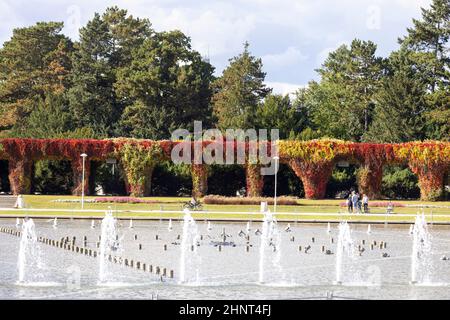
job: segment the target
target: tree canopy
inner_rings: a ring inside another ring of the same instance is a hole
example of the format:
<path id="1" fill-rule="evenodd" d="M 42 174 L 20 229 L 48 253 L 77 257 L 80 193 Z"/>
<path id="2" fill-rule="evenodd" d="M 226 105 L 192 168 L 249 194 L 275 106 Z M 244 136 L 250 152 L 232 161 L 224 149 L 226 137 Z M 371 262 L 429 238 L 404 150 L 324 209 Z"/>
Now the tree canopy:
<path id="1" fill-rule="evenodd" d="M 356 39 L 330 53 L 317 70 L 319 78 L 289 97 L 271 93 L 272 89 L 265 84 L 265 73 L 262 59 L 252 54 L 248 42 L 244 42 L 242 52 L 231 59 L 219 76 L 214 74 L 214 66 L 192 47 L 190 38 L 178 30 L 155 32 L 149 20 L 132 16 L 125 10 L 115 7 L 108 8 L 102 13 L 97 13 L 79 30 L 79 41 L 73 41 L 62 34 L 63 22 L 39 22 L 32 26 L 14 29 L 12 37 L 0 49 L 0 136 L 55 137 L 73 135 L 79 137 L 130 137 L 156 139 L 169 139 L 172 131 L 178 128 L 192 130 L 194 120 L 203 121 L 203 128 L 236 129 L 280 129 L 280 138 L 307 139 L 326 137 L 357 141 L 395 142 L 427 139 L 450 140 L 450 55 L 448 45 L 450 34 L 450 0 L 433 0 L 430 7 L 422 10 L 422 17 L 413 20 L 405 35 L 399 38 L 399 48 L 386 57 L 378 56 L 375 42 Z"/>

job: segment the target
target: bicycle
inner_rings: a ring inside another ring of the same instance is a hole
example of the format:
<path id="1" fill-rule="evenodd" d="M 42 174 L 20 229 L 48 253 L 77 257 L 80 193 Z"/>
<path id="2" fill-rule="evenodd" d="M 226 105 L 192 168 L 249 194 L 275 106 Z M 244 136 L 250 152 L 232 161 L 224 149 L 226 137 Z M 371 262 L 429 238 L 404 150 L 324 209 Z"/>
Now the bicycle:
<path id="1" fill-rule="evenodd" d="M 202 204 L 199 202 L 191 203 L 193 202 L 185 202 L 183 206 L 184 209 L 188 209 L 192 211 L 201 211 L 203 208 Z"/>

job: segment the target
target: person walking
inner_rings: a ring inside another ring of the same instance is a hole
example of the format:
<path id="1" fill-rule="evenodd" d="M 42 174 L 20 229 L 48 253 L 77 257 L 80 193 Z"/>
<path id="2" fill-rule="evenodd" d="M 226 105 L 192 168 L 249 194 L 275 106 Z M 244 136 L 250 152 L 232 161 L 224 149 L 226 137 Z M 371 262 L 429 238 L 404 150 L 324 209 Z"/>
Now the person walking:
<path id="1" fill-rule="evenodd" d="M 367 195 L 365 194 L 363 194 L 362 203 L 363 203 L 364 213 L 368 213 L 369 212 L 368 205 L 369 199 Z"/>
<path id="2" fill-rule="evenodd" d="M 351 200 L 352 200 L 353 209 L 357 212 L 358 212 L 358 203 L 359 197 L 358 193 L 354 192 L 353 192 Z"/>
<path id="3" fill-rule="evenodd" d="M 348 197 L 347 200 L 348 213 L 352 213 L 353 212 L 352 199 L 352 192 L 350 192 Z"/>

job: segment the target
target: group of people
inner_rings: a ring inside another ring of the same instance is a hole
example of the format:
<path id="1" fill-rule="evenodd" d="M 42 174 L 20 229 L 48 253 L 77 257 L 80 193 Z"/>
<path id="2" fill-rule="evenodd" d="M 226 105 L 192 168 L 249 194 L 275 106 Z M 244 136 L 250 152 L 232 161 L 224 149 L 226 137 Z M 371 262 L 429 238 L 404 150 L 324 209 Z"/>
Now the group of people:
<path id="1" fill-rule="evenodd" d="M 368 213 L 369 211 L 369 200 L 367 195 L 366 194 L 362 194 L 362 198 L 359 193 L 352 190 L 347 199 L 347 205 L 349 214 L 350 213 L 363 213 L 362 209 L 363 211 L 364 209 L 364 213 Z"/>

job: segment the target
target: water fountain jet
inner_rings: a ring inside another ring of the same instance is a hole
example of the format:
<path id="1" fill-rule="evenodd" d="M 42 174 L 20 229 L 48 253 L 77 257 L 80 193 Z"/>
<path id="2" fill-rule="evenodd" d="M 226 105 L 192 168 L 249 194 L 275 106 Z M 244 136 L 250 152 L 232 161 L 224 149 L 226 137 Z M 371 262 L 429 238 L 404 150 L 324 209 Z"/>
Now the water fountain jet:
<path id="1" fill-rule="evenodd" d="M 416 216 L 416 217 L 412 232 L 413 232 L 413 241 L 411 261 L 411 284 L 422 284 L 431 282 L 432 266 L 431 240 L 431 236 L 428 230 L 426 219 L 424 214 L 420 214 Z"/>
<path id="2" fill-rule="evenodd" d="M 353 240 L 351 235 L 351 231 L 347 221 L 344 221 L 339 224 L 338 228 L 339 232 L 338 237 L 336 251 L 336 262 L 335 267 L 336 279 L 335 284 L 342 284 L 343 280 L 342 278 L 344 258 L 345 252 L 349 258 L 354 259 L 356 255 L 355 254 L 355 248 Z"/>
<path id="3" fill-rule="evenodd" d="M 179 282 L 184 284 L 187 283 L 194 282 L 194 283 L 199 281 L 199 275 L 200 257 L 198 254 L 197 243 L 199 238 L 197 225 L 191 214 L 189 209 L 184 209 L 183 228 L 183 234 L 182 232 L 180 251 L 181 249 L 180 258 L 180 275 Z M 188 271 L 195 271 L 195 279 L 194 281 Z"/>
<path id="4" fill-rule="evenodd" d="M 25 218 L 22 224 L 22 231 L 18 256 L 18 261 L 17 265 L 18 269 L 18 283 L 24 283 L 28 282 L 27 277 L 27 267 L 33 269 L 32 275 L 35 275 L 38 269 L 42 269 L 42 264 L 40 256 L 40 252 L 38 244 L 34 221 L 31 219 Z"/>
<path id="5" fill-rule="evenodd" d="M 99 282 L 104 283 L 109 281 L 110 275 L 108 259 L 111 254 L 116 251 L 120 248 L 120 243 L 118 239 L 117 230 L 117 222 L 113 215 L 110 209 L 105 213 L 105 217 L 102 219 L 101 226 L 100 246 L 99 259 Z"/>
<path id="6" fill-rule="evenodd" d="M 261 210 L 264 214 L 261 235 L 260 243 L 259 260 L 259 275 L 258 280 L 261 284 L 266 282 L 266 250 L 268 246 L 273 247 L 270 259 L 270 263 L 276 270 L 279 278 L 284 278 L 284 272 L 282 267 L 280 263 L 281 259 L 281 234 L 278 229 L 276 219 L 270 211 L 268 210 L 267 203 L 261 203 Z"/>

